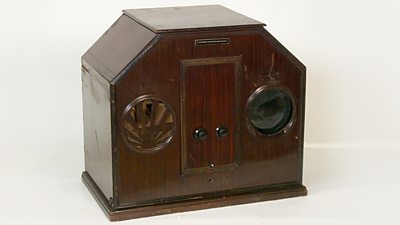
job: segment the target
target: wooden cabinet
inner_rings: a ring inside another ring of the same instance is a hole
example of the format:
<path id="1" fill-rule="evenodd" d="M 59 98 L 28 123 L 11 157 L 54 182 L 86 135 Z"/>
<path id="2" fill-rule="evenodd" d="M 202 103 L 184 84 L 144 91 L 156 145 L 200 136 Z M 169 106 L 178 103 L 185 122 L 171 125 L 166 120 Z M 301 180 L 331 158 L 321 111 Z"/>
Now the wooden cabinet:
<path id="1" fill-rule="evenodd" d="M 110 220 L 121 220 L 146 216 L 305 195 L 306 190 L 302 183 L 302 177 L 305 89 L 305 67 L 270 34 L 263 28 L 264 24 L 218 5 L 127 10 L 82 57 L 83 110 L 84 116 L 85 168 L 82 178 Z"/>

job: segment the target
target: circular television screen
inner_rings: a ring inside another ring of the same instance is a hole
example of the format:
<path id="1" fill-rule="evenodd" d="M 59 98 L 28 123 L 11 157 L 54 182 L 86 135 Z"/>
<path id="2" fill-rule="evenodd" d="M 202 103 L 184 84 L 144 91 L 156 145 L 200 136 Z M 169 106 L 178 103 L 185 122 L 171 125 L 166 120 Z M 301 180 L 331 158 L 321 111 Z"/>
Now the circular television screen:
<path id="1" fill-rule="evenodd" d="M 258 133 L 266 135 L 272 135 L 278 133 L 287 127 L 291 121 L 293 115 L 294 109 L 292 99 L 288 93 L 284 90 L 280 88 L 272 87 L 274 88 L 263 88 L 259 91 L 255 91 L 250 98 L 248 105 L 247 116 L 250 124 Z"/>

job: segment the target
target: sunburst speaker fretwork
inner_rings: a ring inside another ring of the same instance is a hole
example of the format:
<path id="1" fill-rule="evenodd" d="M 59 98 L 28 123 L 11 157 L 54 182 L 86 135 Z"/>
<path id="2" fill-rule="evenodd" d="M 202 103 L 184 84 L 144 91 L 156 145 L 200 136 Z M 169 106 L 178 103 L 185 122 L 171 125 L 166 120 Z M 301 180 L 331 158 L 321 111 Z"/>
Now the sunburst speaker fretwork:
<path id="1" fill-rule="evenodd" d="M 153 152 L 159 150 L 171 141 L 174 131 L 175 124 L 173 112 L 166 103 L 156 98 L 138 98 L 128 105 L 127 109 L 125 111 L 123 122 L 123 132 L 127 145 L 134 150 L 141 152 Z"/>

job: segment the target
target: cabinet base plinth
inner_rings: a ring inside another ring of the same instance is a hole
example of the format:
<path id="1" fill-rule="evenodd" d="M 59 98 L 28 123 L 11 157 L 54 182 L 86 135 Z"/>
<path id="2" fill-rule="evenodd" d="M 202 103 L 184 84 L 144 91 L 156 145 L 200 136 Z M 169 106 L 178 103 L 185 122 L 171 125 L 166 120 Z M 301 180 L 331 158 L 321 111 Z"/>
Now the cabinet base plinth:
<path id="1" fill-rule="evenodd" d="M 118 221 L 137 218 L 181 212 L 220 207 L 249 203 L 272 200 L 301 196 L 307 195 L 307 190 L 303 185 L 297 184 L 260 189 L 253 191 L 238 193 L 230 193 L 218 196 L 184 200 L 177 202 L 165 203 L 121 209 L 113 210 L 110 204 L 87 172 L 82 172 L 82 180 L 102 209 L 110 221 Z"/>

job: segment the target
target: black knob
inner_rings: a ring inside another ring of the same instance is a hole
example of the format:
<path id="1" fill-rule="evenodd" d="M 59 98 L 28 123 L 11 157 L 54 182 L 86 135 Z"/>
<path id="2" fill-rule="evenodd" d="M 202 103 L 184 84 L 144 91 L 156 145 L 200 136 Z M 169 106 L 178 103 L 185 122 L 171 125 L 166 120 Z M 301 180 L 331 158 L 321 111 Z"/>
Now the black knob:
<path id="1" fill-rule="evenodd" d="M 197 128 L 194 132 L 194 134 L 193 135 L 196 140 L 201 141 L 205 140 L 207 137 L 207 130 L 204 128 Z"/>
<path id="2" fill-rule="evenodd" d="M 227 128 L 223 126 L 220 126 L 216 128 L 217 136 L 221 138 L 222 138 L 227 136 L 229 132 L 228 133 L 228 128 Z"/>

